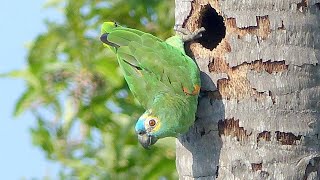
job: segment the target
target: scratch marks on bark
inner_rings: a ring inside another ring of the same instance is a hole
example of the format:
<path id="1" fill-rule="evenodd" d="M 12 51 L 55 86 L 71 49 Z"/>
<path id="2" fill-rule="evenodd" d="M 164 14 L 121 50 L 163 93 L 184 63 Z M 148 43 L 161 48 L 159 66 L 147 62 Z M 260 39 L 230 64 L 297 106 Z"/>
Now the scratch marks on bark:
<path id="1" fill-rule="evenodd" d="M 228 100 L 231 99 L 237 99 L 238 101 L 243 99 L 252 97 L 256 100 L 270 96 L 274 105 L 275 103 L 275 98 L 270 91 L 266 92 L 259 92 L 253 87 L 251 85 L 247 77 L 247 72 L 251 71 L 262 72 L 266 72 L 270 74 L 275 73 L 282 72 L 288 70 L 288 65 L 286 65 L 284 60 L 280 61 L 271 62 L 271 60 L 265 61 L 261 59 L 255 61 L 250 63 L 244 62 L 238 66 L 230 67 L 228 63 L 225 60 L 224 54 L 232 51 L 230 44 L 227 41 L 225 37 L 220 43 L 213 51 L 213 59 L 211 63 L 209 63 L 208 68 L 210 73 L 226 73 L 228 76 L 228 78 L 217 79 L 217 88 L 221 96 L 217 96 L 217 100 L 223 98 Z M 225 20 L 226 32 L 226 36 L 235 35 L 240 39 L 249 34 L 255 35 L 262 40 L 266 40 L 271 32 L 270 25 L 270 21 L 268 16 L 256 16 L 257 26 L 251 26 L 242 28 L 237 27 L 236 18 L 228 18 Z M 278 28 L 281 30 L 285 29 L 283 22 L 282 21 L 282 26 Z"/>
<path id="2" fill-rule="evenodd" d="M 252 34 L 256 35 L 264 40 L 265 39 L 266 39 L 271 32 L 270 27 L 270 21 L 268 17 L 268 16 L 256 16 L 257 26 L 251 26 L 243 28 L 238 28 L 237 26 L 236 19 L 234 18 L 227 18 L 226 22 L 225 23 L 228 30 L 228 32 L 232 33 L 233 34 L 237 34 L 239 39 L 242 38 L 248 34 Z"/>
<path id="3" fill-rule="evenodd" d="M 262 62 L 262 60 L 256 60 L 255 62 L 249 63 L 245 62 L 238 66 L 234 67 L 232 67 L 232 70 L 234 70 L 238 69 L 242 66 L 248 66 L 249 69 L 254 71 L 259 72 L 265 71 L 269 73 L 269 74 L 286 71 L 288 69 L 288 65 L 285 64 L 285 61 L 281 61 L 271 62 L 270 60 L 265 62 Z"/>
<path id="4" fill-rule="evenodd" d="M 269 60 L 265 62 L 262 62 L 262 60 L 257 60 L 251 63 L 249 63 L 245 62 L 237 66 L 230 68 L 228 64 L 224 61 L 223 60 L 218 58 L 213 61 L 208 65 L 209 69 L 210 72 L 219 73 L 228 73 L 226 74 L 235 73 L 232 71 L 243 70 L 250 70 L 258 72 L 262 72 L 265 71 L 269 73 L 270 74 L 280 72 L 282 72 L 288 69 L 288 65 L 285 64 L 285 61 L 280 61 L 272 62 Z"/>
<path id="5" fill-rule="evenodd" d="M 276 29 L 280 30 L 286 30 L 285 25 L 284 27 L 283 19 L 281 22 L 281 26 Z"/>
<path id="6" fill-rule="evenodd" d="M 221 137 L 222 135 L 227 136 L 236 137 L 236 140 L 242 142 L 248 139 L 248 137 L 252 135 L 252 131 L 250 133 L 242 127 L 239 126 L 239 120 L 237 119 L 231 118 L 229 119 L 219 120 L 218 125 L 219 136 Z M 302 136 L 303 135 L 297 135 L 297 136 L 290 132 L 284 132 L 276 131 L 272 133 L 269 131 L 264 131 L 257 134 L 256 142 L 258 143 L 263 140 L 269 142 L 272 140 L 272 134 L 274 138 L 274 139 L 282 145 L 297 145 L 298 141 L 300 141 Z"/>
<path id="7" fill-rule="evenodd" d="M 257 138 L 257 143 L 262 140 L 269 141 L 271 141 L 271 132 L 269 131 L 264 131 L 260 133 L 258 133 Z"/>
<path id="8" fill-rule="evenodd" d="M 252 133 L 247 133 L 247 130 L 246 130 L 242 127 L 239 126 L 239 120 L 236 120 L 233 118 L 230 119 L 220 120 L 218 123 L 219 136 L 225 135 L 223 136 L 229 136 L 236 137 L 237 141 L 243 141 L 247 139 L 251 134 Z"/>
<path id="9" fill-rule="evenodd" d="M 190 8 L 189 14 L 187 15 L 182 24 L 182 27 L 186 27 L 185 26 L 187 22 L 187 21 L 193 12 L 194 10 L 194 9 L 192 5 L 188 8 Z"/>
<path id="10" fill-rule="evenodd" d="M 297 142 L 301 140 L 302 135 L 295 136 L 293 133 L 289 132 L 285 132 L 275 131 L 275 137 L 276 141 L 280 142 L 282 146 L 283 145 L 297 145 Z M 271 141 L 271 132 L 269 131 L 264 131 L 262 132 L 257 134 L 257 142 L 258 144 L 261 140 L 270 141 Z"/>
<path id="11" fill-rule="evenodd" d="M 234 67 L 230 67 L 223 59 L 217 58 L 212 61 L 208 66 L 209 72 L 214 73 L 226 73 L 228 76 L 228 78 L 222 78 L 217 81 L 217 88 L 223 98 L 228 99 L 235 99 L 239 100 L 243 99 L 247 97 L 254 97 L 256 100 L 264 96 L 271 96 L 274 104 L 275 100 L 271 92 L 266 93 L 262 92 L 258 92 L 255 88 L 252 87 L 247 77 L 247 72 L 250 71 L 262 72 L 266 72 L 270 74 L 275 73 L 286 71 L 288 69 L 288 65 L 286 65 L 284 61 L 271 62 L 270 60 L 265 62 L 261 60 L 257 60 L 251 63 L 245 62 L 239 65 Z"/>
<path id="12" fill-rule="evenodd" d="M 252 170 L 255 171 L 262 170 L 262 163 L 251 163 Z"/>
<path id="13" fill-rule="evenodd" d="M 289 132 L 288 133 L 284 132 L 276 131 L 275 134 L 276 132 L 276 137 L 277 141 L 278 141 L 283 145 L 296 145 L 298 140 L 299 141 L 300 141 L 302 136 L 301 135 L 295 136 L 293 133 Z"/>

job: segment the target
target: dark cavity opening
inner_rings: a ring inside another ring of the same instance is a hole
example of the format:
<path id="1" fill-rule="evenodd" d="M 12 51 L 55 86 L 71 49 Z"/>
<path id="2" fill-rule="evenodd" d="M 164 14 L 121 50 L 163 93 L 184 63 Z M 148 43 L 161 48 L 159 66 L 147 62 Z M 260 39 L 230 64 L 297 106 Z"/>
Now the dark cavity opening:
<path id="1" fill-rule="evenodd" d="M 218 14 L 214 8 L 213 8 L 208 4 L 204 6 L 201 12 L 200 27 L 204 27 L 206 30 L 203 34 L 202 32 L 202 37 L 198 39 L 197 43 L 198 42 L 204 47 L 208 49 L 212 50 L 218 46 L 218 45 L 222 40 L 225 36 L 226 32 L 226 28 L 223 21 L 223 17 L 219 15 Z"/>

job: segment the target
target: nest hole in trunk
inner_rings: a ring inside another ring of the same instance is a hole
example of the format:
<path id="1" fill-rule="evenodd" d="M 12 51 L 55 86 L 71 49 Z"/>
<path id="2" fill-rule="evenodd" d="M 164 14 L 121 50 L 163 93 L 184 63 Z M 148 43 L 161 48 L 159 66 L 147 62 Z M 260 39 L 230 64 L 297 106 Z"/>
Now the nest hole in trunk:
<path id="1" fill-rule="evenodd" d="M 226 32 L 226 28 L 224 24 L 223 17 L 219 15 L 218 14 L 214 8 L 212 8 L 210 4 L 206 4 L 208 5 L 203 6 L 201 11 L 199 27 L 203 27 L 207 30 L 201 34 L 203 36 L 196 41 L 201 44 L 204 47 L 208 49 L 212 50 L 218 46 L 218 45 L 222 40 L 225 36 Z"/>

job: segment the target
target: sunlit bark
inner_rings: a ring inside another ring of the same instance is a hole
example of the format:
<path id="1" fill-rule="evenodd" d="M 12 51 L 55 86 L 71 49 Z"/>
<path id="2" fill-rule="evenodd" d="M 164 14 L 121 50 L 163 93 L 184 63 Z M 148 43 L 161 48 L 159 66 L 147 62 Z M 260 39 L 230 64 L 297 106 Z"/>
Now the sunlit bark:
<path id="1" fill-rule="evenodd" d="M 187 134 L 180 137 L 177 141 L 177 167 L 180 179 L 320 179 L 320 138 L 319 134 L 320 124 L 320 13 L 318 0 L 289 0 L 285 1 L 271 0 L 252 1 L 242 0 L 196 0 L 192 1 L 176 0 L 176 25 L 185 27 L 192 32 L 202 26 L 208 30 L 198 42 L 190 44 L 190 55 L 195 58 L 202 72 L 202 90 L 196 122 Z"/>

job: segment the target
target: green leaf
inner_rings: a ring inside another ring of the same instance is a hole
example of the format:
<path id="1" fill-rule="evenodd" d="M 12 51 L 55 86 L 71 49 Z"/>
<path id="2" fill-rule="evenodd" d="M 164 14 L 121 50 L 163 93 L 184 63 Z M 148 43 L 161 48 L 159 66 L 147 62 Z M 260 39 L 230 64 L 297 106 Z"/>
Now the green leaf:
<path id="1" fill-rule="evenodd" d="M 22 114 L 25 111 L 29 109 L 33 101 L 36 97 L 35 96 L 34 90 L 31 88 L 30 88 L 24 92 L 18 100 L 15 106 L 13 114 L 15 115 L 13 116 L 18 116 Z"/>
<path id="2" fill-rule="evenodd" d="M 28 69 L 24 70 L 15 70 L 3 75 L 3 76 L 15 78 L 19 78 L 24 80 L 27 81 L 28 85 L 29 85 L 36 89 L 40 89 L 40 83 L 37 77 L 31 73 Z"/>
<path id="3" fill-rule="evenodd" d="M 34 145 L 40 148 L 47 158 L 60 163 L 62 167 L 59 173 L 60 179 L 159 179 L 163 177 L 167 179 L 177 179 L 175 168 L 174 144 L 166 141 L 161 141 L 150 151 L 145 151 L 138 142 L 134 130 L 135 121 L 143 111 L 130 92 L 119 69 L 116 57 L 111 51 L 105 49 L 99 39 L 102 22 L 109 21 L 115 21 L 123 25 L 151 33 L 163 39 L 169 37 L 172 33 L 174 13 L 174 1 L 144 0 L 108 0 L 104 1 L 66 0 L 49 0 L 45 6 L 60 11 L 63 20 L 59 22 L 45 20 L 47 31 L 37 36 L 28 48 L 27 63 L 26 69 L 0 74 L 0 78 L 12 77 L 25 80 L 26 88 L 16 103 L 13 115 L 17 116 L 26 110 L 30 110 L 37 122 L 30 131 Z M 114 107 L 108 106 L 107 102 L 112 102 Z M 122 111 L 115 111 L 115 107 Z M 124 95 L 118 95 L 125 91 Z"/>

